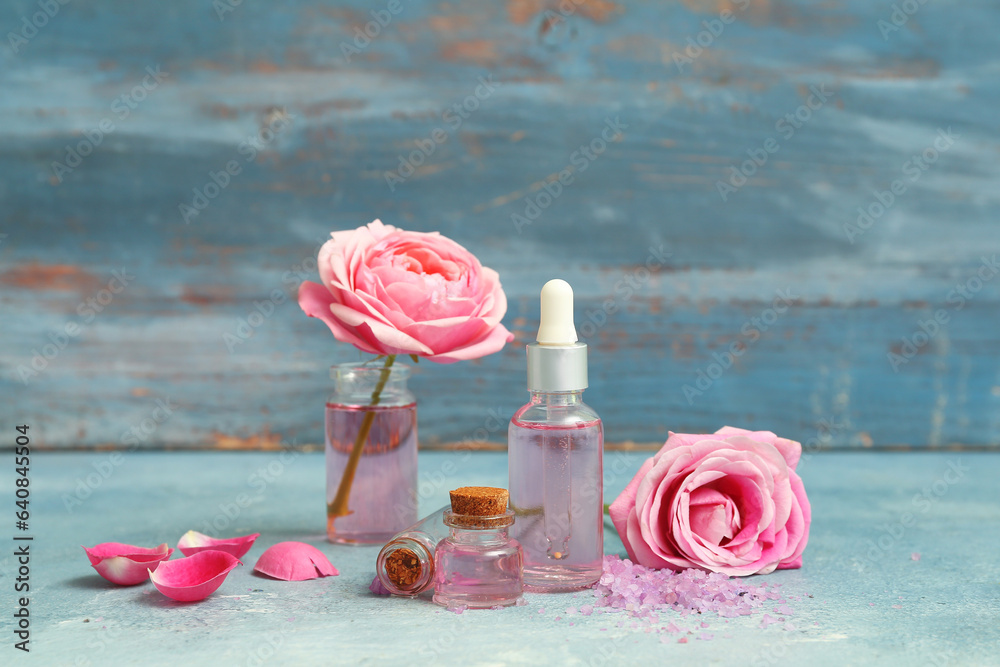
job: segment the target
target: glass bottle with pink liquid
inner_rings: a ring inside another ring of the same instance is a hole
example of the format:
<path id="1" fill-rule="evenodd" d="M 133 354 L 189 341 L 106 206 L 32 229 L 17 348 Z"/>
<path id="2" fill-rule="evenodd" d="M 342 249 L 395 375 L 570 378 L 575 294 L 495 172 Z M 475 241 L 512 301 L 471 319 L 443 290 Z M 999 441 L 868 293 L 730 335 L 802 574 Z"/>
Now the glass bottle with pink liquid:
<path id="1" fill-rule="evenodd" d="M 508 490 L 491 487 L 462 487 L 451 492 L 451 508 L 444 511 L 444 524 L 449 527 L 449 535 L 436 545 L 434 560 L 434 602 L 445 607 L 479 609 L 516 605 L 522 597 L 523 583 L 522 579 L 523 551 L 517 541 L 509 536 L 509 528 L 515 521 L 513 512 L 508 509 Z"/>
<path id="2" fill-rule="evenodd" d="M 517 411 L 509 424 L 508 451 L 510 506 L 517 517 L 511 533 L 524 547 L 524 588 L 538 592 L 572 590 L 591 586 L 601 578 L 603 560 L 603 426 L 597 413 L 583 402 L 582 393 L 587 386 L 587 345 L 578 341 L 573 321 L 573 293 L 566 281 L 552 279 L 541 291 L 541 316 L 537 342 L 527 346 L 529 402 Z"/>
<path id="3" fill-rule="evenodd" d="M 331 366 L 331 376 L 335 382 L 335 392 L 326 403 L 326 462 L 327 474 L 328 538 L 331 542 L 361 544 L 383 544 L 417 519 L 417 412 L 415 399 L 406 386 L 410 368 L 399 363 L 388 367 L 376 364 L 351 363 Z M 347 503 L 347 516 L 331 516 L 331 507 L 344 479 L 358 435 L 368 413 L 372 414 L 370 427 L 354 472 Z M 372 396 L 379 384 L 383 384 L 376 406 L 372 404 Z"/>

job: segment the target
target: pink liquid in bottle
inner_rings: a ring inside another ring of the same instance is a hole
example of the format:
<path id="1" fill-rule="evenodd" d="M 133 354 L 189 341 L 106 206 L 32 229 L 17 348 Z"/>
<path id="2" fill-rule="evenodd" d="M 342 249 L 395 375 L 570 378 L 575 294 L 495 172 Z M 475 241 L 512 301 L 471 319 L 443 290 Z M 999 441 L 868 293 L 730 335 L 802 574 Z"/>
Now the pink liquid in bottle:
<path id="1" fill-rule="evenodd" d="M 592 585 L 601 577 L 603 553 L 603 433 L 600 419 L 591 419 L 568 425 L 524 422 L 516 414 L 509 427 L 509 443 L 510 499 L 517 518 L 512 532 L 525 551 L 524 581 L 528 590 L 572 590 Z M 531 403 L 518 413 L 530 410 Z"/>
<path id="2" fill-rule="evenodd" d="M 336 543 L 382 544 L 417 520 L 416 486 L 417 482 L 417 436 L 415 404 L 388 407 L 350 406 L 328 403 L 326 407 L 326 429 L 327 503 L 332 502 L 336 494 L 362 421 L 367 412 L 374 412 L 374 419 L 355 473 L 348 504 L 350 515 L 328 519 L 328 538 Z"/>
<path id="3" fill-rule="evenodd" d="M 450 535 L 438 543 L 435 553 L 434 578 L 435 583 L 434 602 L 450 608 L 461 607 L 480 609 L 514 605 L 521 599 L 523 587 L 522 578 L 523 551 L 517 541 L 509 537 L 508 528 L 514 520 L 513 513 L 485 518 L 490 522 L 489 526 L 471 527 L 453 519 L 473 519 L 447 511 L 444 522 L 450 527 Z"/>

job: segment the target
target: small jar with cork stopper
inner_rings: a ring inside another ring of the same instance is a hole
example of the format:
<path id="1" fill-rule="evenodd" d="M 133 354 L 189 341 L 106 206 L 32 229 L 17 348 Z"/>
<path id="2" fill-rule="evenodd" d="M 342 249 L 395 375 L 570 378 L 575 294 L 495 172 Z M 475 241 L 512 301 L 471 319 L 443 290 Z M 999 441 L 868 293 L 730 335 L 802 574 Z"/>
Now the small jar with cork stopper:
<path id="1" fill-rule="evenodd" d="M 508 492 L 504 489 L 489 487 L 463 487 L 450 492 L 452 509 L 445 511 L 444 522 L 450 528 L 449 536 L 440 541 L 436 547 L 434 573 L 435 587 L 433 602 L 451 608 L 489 608 L 515 605 L 522 599 L 523 551 L 521 545 L 507 533 L 514 520 L 514 512 L 508 509 Z"/>

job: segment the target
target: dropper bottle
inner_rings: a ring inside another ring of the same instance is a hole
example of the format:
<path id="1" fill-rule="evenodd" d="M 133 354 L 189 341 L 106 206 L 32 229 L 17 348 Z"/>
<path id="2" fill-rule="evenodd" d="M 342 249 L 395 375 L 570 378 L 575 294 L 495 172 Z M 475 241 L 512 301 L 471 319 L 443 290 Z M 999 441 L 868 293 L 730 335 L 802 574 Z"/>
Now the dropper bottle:
<path id="1" fill-rule="evenodd" d="M 526 589 L 538 592 L 571 590 L 589 587 L 598 581 L 602 572 L 603 550 L 603 426 L 597 413 L 583 402 L 583 390 L 588 386 L 587 345 L 578 341 L 573 318 L 573 290 L 567 282 L 557 279 L 545 283 L 540 294 L 540 324 L 536 342 L 527 346 L 527 386 L 531 400 L 516 412 L 509 425 L 508 452 L 510 505 L 516 517 L 511 533 L 524 547 L 524 582 Z"/>

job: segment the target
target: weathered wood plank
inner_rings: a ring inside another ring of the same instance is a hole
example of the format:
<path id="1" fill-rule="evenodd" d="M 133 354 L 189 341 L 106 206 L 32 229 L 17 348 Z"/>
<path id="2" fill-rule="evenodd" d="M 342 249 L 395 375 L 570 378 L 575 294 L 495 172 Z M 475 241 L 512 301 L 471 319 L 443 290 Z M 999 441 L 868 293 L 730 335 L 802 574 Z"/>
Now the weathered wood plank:
<path id="1" fill-rule="evenodd" d="M 327 364 L 355 357 L 288 300 L 302 278 L 314 279 L 313 250 L 331 229 L 356 226 L 376 217 L 410 229 L 439 230 L 463 243 L 501 273 L 511 304 L 507 322 L 518 343 L 482 362 L 420 368 L 412 383 L 421 399 L 421 436 L 427 444 L 467 439 L 483 426 L 499 442 L 505 421 L 523 399 L 523 348 L 537 323 L 536 291 L 548 277 L 565 276 L 577 289 L 579 326 L 593 344 L 590 401 L 605 415 L 609 441 L 661 442 L 667 430 L 708 430 L 726 423 L 772 429 L 807 441 L 833 426 L 832 443 L 841 446 L 1000 444 L 999 281 L 989 278 L 960 305 L 956 295 L 999 250 L 995 30 L 1000 10 L 991 4 L 930 3 L 884 40 L 877 21 L 890 20 L 891 6 L 871 3 L 739 2 L 632 3 L 588 2 L 564 21 L 553 21 L 543 1 L 446 5 L 410 1 L 349 64 L 340 49 L 370 17 L 368 3 L 291 3 L 278 8 L 243 3 L 219 21 L 209 4 L 190 1 L 156 9 L 117 3 L 85 10 L 69 4 L 18 52 L 0 51 L 0 300 L 5 308 L 0 343 L 1 420 L 30 420 L 50 447 L 117 443 L 167 397 L 178 407 L 141 445 L 267 446 L 319 442 Z M 736 18 L 680 73 L 673 57 L 726 7 Z M 22 383 L 20 370 L 70 322 L 81 328 L 42 372 Z M 240 169 L 198 215 L 185 221 L 180 211 L 232 160 Z M 115 126 L 72 172 L 53 173 L 53 164 L 99 129 L 104 118 Z M 889 360 L 940 309 L 950 320 L 896 370 Z M 244 342 L 227 346 L 223 336 L 275 295 L 274 313 Z M 896 179 L 906 188 L 867 230 L 857 226 L 858 207 L 871 208 Z M 745 353 L 705 390 L 696 382 L 732 343 L 747 345 Z M 609 118 L 623 133 L 593 160 L 574 153 L 598 137 Z M 385 179 L 422 144 L 435 150 L 392 190 Z M 731 168 L 761 155 L 745 185 L 719 196 Z M 751 320 L 765 316 L 778 290 L 791 291 L 790 307 L 763 330 Z M 101 298 L 117 270 L 135 277 L 99 311 L 86 299 Z M 919 158 L 949 126 L 957 138 L 920 167 Z M 670 254 L 665 267 L 643 279 L 650 248 Z M 583 325 L 607 301 L 616 307 L 598 331 Z M 575 180 L 546 205 L 566 167 Z M 170 74 L 154 87 L 146 69 Z M 447 111 L 468 98 L 472 112 Z M 15 19 L 34 6 L 15 2 Z"/>

